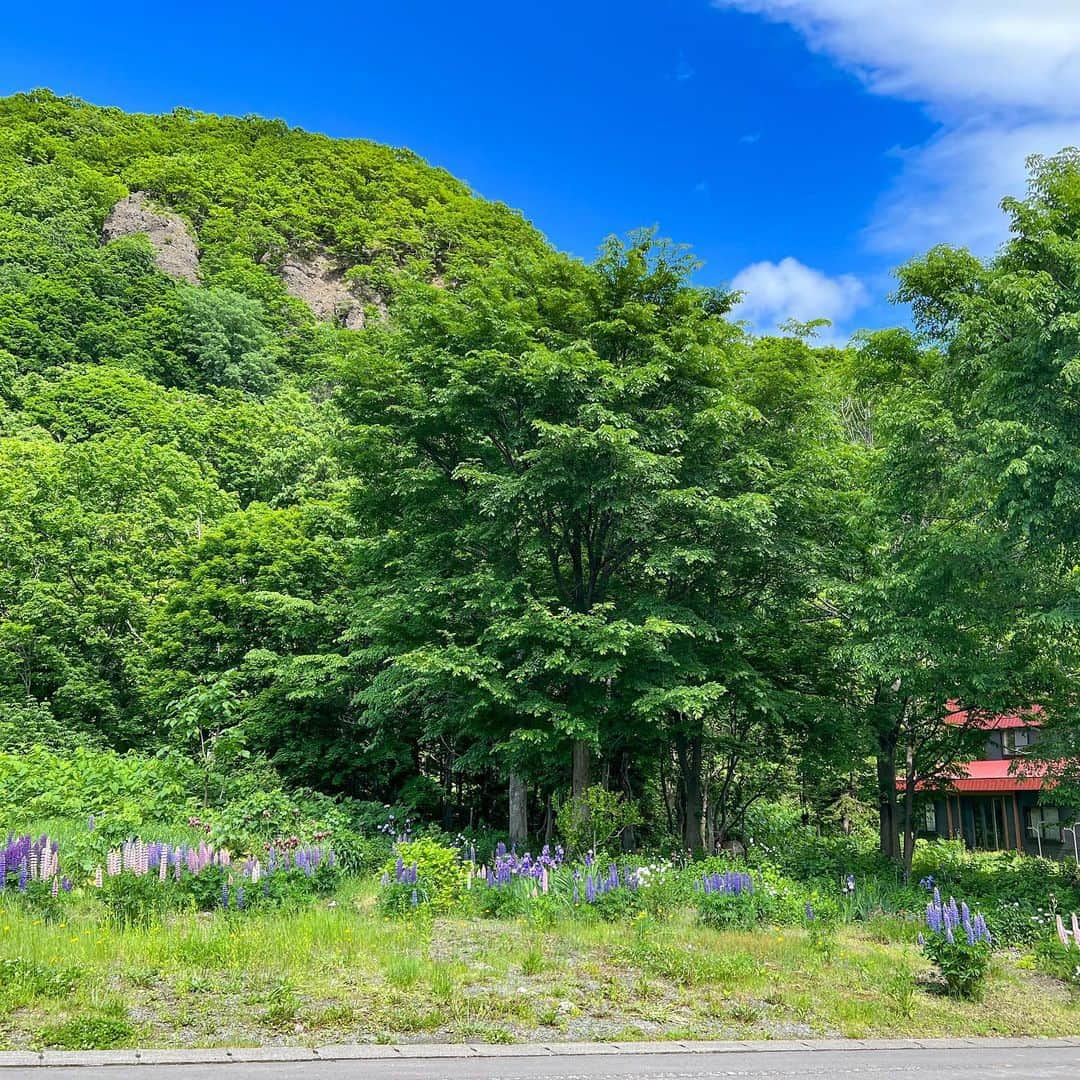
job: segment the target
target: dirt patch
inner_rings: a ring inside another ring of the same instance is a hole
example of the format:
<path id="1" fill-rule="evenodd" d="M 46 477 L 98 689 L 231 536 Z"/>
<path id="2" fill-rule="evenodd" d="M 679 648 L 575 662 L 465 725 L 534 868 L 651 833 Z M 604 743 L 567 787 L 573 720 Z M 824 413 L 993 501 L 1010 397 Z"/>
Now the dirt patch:
<path id="1" fill-rule="evenodd" d="M 367 321 L 366 306 L 374 304 L 382 317 L 387 311 L 381 298 L 361 295 L 345 281 L 342 270 L 323 252 L 305 256 L 289 253 L 278 270 L 288 294 L 305 302 L 319 320 L 334 322 L 348 329 L 362 329 Z"/>
<path id="2" fill-rule="evenodd" d="M 162 272 L 174 278 L 195 284 L 199 284 L 199 261 L 197 245 L 185 222 L 179 215 L 150 208 L 148 196 L 143 192 L 133 192 L 115 205 L 104 222 L 101 239 L 106 243 L 124 236 L 141 233 L 147 236 L 154 250 L 155 263 Z"/>

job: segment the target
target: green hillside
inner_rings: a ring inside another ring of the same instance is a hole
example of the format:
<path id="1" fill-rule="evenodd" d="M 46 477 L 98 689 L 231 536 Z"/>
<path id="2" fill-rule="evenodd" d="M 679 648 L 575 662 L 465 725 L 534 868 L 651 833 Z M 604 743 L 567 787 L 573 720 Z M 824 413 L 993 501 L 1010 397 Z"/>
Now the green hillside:
<path id="1" fill-rule="evenodd" d="M 180 110 L 165 116 L 136 116 L 39 91 L 0 101 L 0 596 L 0 729 L 9 740 L 77 736 L 125 747 L 161 735 L 174 681 L 162 676 L 186 619 L 214 618 L 223 606 L 239 619 L 259 622 L 261 646 L 273 648 L 282 617 L 301 619 L 308 643 L 333 640 L 342 627 L 299 610 L 333 588 L 347 487 L 333 449 L 339 420 L 328 400 L 355 335 L 289 294 L 280 269 L 288 258 L 320 258 L 333 266 L 339 285 L 378 318 L 408 281 L 459 283 L 490 260 L 543 249 L 544 241 L 517 213 L 475 197 L 465 185 L 404 150 L 310 134 L 273 120 L 220 118 Z M 133 192 L 143 193 L 150 211 L 177 214 L 198 246 L 197 284 L 158 271 L 148 236 L 136 232 L 103 243 L 103 228 L 114 206 Z M 223 544 L 223 557 L 245 582 L 234 596 L 215 586 L 200 613 L 181 612 Z M 155 632 L 155 619 L 174 629 Z"/>

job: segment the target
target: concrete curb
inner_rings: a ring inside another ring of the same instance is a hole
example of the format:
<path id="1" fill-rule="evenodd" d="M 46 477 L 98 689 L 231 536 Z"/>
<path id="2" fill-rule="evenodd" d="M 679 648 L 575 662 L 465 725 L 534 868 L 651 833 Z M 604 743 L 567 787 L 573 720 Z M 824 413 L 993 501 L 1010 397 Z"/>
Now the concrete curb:
<path id="1" fill-rule="evenodd" d="M 0 1070 L 40 1066 L 51 1067 L 133 1066 L 273 1062 L 283 1063 L 399 1059 L 541 1057 L 580 1055 L 628 1056 L 678 1054 L 849 1052 L 884 1050 L 939 1050 L 1073 1048 L 1080 1054 L 1080 1035 L 1057 1038 L 957 1038 L 853 1040 L 838 1039 L 671 1042 L 613 1042 L 526 1044 L 411 1044 L 397 1045 L 369 1044 L 328 1045 L 317 1047 L 266 1047 L 210 1049 L 0 1052 Z"/>

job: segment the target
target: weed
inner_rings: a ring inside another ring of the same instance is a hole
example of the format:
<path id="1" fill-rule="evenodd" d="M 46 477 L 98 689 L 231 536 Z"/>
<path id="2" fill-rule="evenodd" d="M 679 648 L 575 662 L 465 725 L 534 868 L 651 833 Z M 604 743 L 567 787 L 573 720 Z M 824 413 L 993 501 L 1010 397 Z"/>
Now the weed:
<path id="1" fill-rule="evenodd" d="M 59 1024 L 47 1025 L 38 1031 L 36 1041 L 41 1047 L 71 1050 L 86 1050 L 109 1049 L 130 1045 L 136 1033 L 135 1027 L 126 1019 L 109 1016 L 80 1015 Z"/>
<path id="2" fill-rule="evenodd" d="M 538 974 L 544 970 L 546 963 L 544 955 L 541 949 L 534 944 L 522 957 L 521 966 L 522 973 L 527 976 L 533 976 Z"/>

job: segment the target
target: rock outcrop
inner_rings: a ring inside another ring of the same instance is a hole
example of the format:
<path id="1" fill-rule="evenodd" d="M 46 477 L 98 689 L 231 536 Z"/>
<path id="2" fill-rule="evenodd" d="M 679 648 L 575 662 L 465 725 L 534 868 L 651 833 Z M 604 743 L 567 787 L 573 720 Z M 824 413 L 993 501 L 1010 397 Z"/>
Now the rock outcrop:
<path id="1" fill-rule="evenodd" d="M 305 302 L 319 320 L 335 322 L 348 329 L 362 329 L 366 322 L 366 305 L 374 304 L 384 317 L 387 310 L 381 297 L 359 295 L 345 280 L 342 271 L 325 253 L 315 253 L 304 257 L 291 252 L 284 259 L 279 269 L 279 274 L 288 294 Z"/>
<path id="2" fill-rule="evenodd" d="M 154 250 L 155 263 L 162 272 L 174 278 L 195 284 L 199 283 L 199 259 L 197 245 L 185 222 L 179 215 L 151 208 L 146 193 L 134 192 L 114 205 L 105 222 L 102 231 L 103 241 L 108 242 L 124 236 L 141 233 L 147 236 Z"/>

